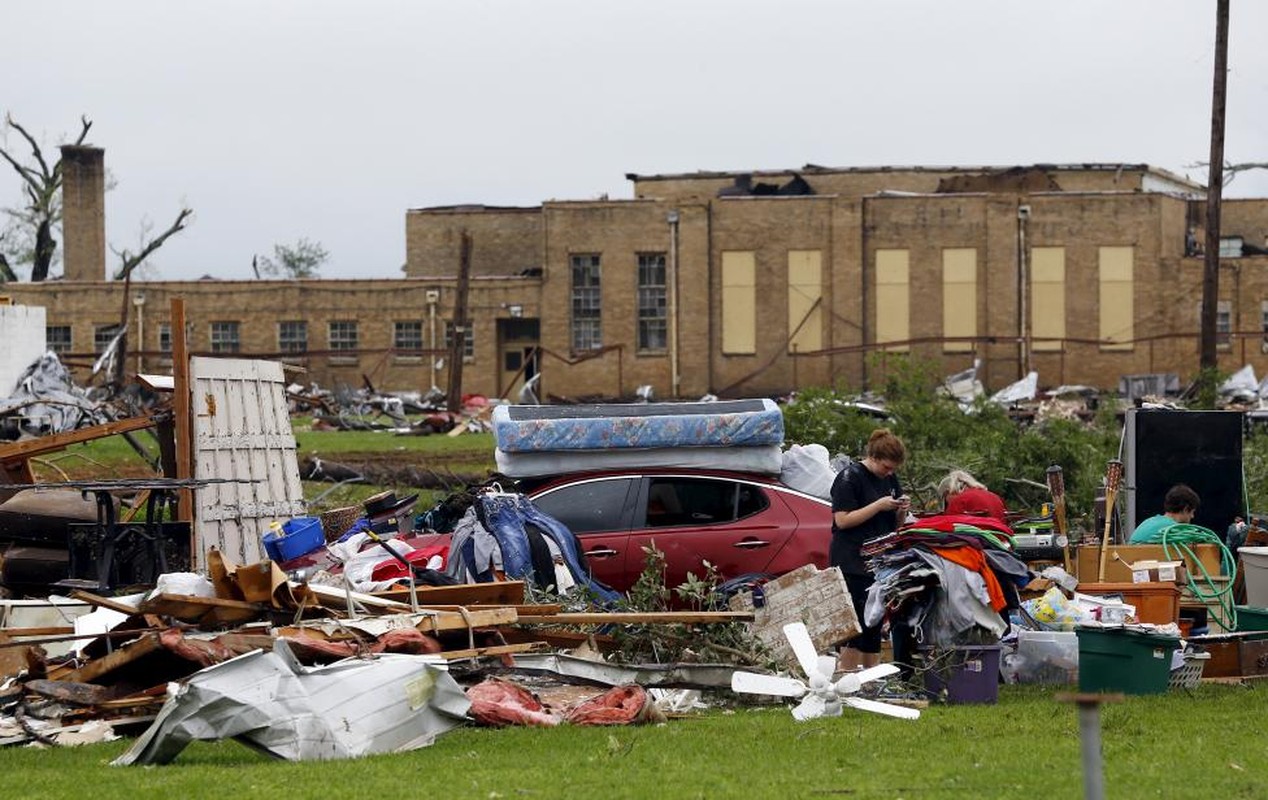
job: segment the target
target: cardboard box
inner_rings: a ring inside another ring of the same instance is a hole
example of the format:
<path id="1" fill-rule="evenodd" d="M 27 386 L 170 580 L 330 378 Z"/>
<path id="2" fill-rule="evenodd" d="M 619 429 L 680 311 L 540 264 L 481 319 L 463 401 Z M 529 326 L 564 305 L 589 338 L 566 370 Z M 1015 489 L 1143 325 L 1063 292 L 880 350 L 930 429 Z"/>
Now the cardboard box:
<path id="1" fill-rule="evenodd" d="M 1133 583 L 1165 582 L 1176 583 L 1183 585 L 1187 583 L 1187 572 L 1183 561 L 1159 561 L 1151 559 L 1146 559 L 1130 563 L 1131 579 Z"/>
<path id="2" fill-rule="evenodd" d="M 1162 545 L 1156 544 L 1133 545 L 1129 544 L 1112 544 L 1109 548 L 1103 582 L 1128 583 L 1133 581 L 1130 565 L 1143 560 L 1165 562 L 1180 555 L 1166 553 Z M 1219 576 L 1224 574 L 1219 546 L 1213 544 L 1199 544 L 1192 547 L 1193 556 L 1185 554 L 1183 558 L 1186 569 L 1190 574 Z M 1098 582 L 1100 551 L 1099 545 L 1079 546 L 1075 551 L 1077 577 L 1083 582 Z"/>

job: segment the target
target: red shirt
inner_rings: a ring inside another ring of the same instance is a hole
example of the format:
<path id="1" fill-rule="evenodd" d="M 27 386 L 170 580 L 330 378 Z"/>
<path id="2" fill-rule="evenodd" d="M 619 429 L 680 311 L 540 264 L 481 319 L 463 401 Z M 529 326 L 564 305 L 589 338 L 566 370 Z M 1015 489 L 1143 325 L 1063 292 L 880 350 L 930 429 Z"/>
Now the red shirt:
<path id="1" fill-rule="evenodd" d="M 946 513 L 985 515 L 1006 523 L 1006 509 L 1001 497 L 986 489 L 970 488 L 948 498 L 946 509 Z"/>

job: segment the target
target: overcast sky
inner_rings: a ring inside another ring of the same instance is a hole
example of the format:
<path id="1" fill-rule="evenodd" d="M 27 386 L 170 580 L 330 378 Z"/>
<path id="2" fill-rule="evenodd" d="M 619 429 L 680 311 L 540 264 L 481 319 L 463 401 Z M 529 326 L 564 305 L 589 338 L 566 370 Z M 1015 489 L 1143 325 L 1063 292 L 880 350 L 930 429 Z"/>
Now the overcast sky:
<path id="1" fill-rule="evenodd" d="M 106 198 L 108 243 L 135 249 L 144 219 L 163 230 L 184 203 L 196 211 L 192 225 L 157 252 L 148 276 L 249 278 L 252 255 L 304 237 L 321 242 L 331 254 L 325 277 L 396 277 L 402 273 L 406 209 L 450 204 L 535 205 L 545 199 L 631 198 L 626 173 L 887 165 L 1007 165 L 1042 162 L 1145 162 L 1205 181 L 1205 172 L 1187 166 L 1208 158 L 1216 0 L 777 0 L 450 0 L 316 1 L 12 0 L 4 4 L 0 107 L 54 149 L 87 113 L 117 186 Z M 1268 1 L 1232 0 L 1226 157 L 1235 162 L 1268 161 Z M 1239 176 L 1227 196 L 1268 196 L 1268 170 Z M 21 189 L 12 170 L 0 163 L 0 206 L 17 205 Z M 9 132 L 6 147 L 22 150 L 20 138 Z"/>

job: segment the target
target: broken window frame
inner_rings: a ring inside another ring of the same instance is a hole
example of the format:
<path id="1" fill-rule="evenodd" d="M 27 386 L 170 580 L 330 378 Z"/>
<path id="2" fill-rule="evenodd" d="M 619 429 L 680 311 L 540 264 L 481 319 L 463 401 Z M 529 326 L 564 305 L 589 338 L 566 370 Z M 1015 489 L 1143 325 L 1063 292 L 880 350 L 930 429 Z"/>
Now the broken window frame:
<path id="1" fill-rule="evenodd" d="M 641 353 L 667 353 L 668 345 L 667 283 L 666 252 L 645 252 L 637 254 L 637 350 Z"/>
<path id="2" fill-rule="evenodd" d="M 100 355 L 109 347 L 114 338 L 119 333 L 120 327 L 118 323 L 94 324 L 93 350 L 94 354 Z"/>
<path id="3" fill-rule="evenodd" d="M 572 352 L 583 352 L 602 348 L 601 285 L 601 255 L 597 253 L 584 253 L 570 255 L 570 319 Z"/>
<path id="4" fill-rule="evenodd" d="M 475 352 L 474 332 L 472 323 L 469 319 L 464 326 L 464 335 L 463 356 L 464 362 L 474 361 Z M 453 320 L 445 320 L 443 345 L 447 352 L 452 347 L 454 327 Z"/>
<path id="5" fill-rule="evenodd" d="M 60 356 L 72 352 L 73 348 L 73 331 L 71 325 L 46 325 L 45 332 L 46 349 Z"/>

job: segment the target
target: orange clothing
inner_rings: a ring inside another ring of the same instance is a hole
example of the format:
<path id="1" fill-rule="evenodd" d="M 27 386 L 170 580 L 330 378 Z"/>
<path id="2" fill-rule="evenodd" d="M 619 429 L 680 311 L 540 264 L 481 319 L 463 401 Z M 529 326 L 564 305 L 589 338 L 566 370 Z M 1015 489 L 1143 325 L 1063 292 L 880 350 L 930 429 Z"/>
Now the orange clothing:
<path id="1" fill-rule="evenodd" d="M 962 547 L 931 547 L 931 551 L 940 557 L 964 567 L 981 575 L 984 580 L 992 609 L 998 612 L 1004 609 L 1007 604 L 1002 587 L 995 575 L 994 571 L 990 569 L 982 552 L 972 547 L 964 546 Z"/>

